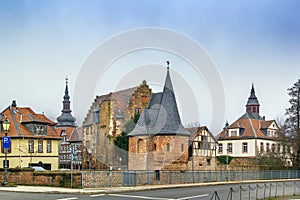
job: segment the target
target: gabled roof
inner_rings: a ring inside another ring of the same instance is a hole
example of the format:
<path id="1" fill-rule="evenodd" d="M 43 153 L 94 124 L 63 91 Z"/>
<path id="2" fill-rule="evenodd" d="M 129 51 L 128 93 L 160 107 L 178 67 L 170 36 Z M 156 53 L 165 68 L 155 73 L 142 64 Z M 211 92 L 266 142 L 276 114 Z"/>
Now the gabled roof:
<path id="1" fill-rule="evenodd" d="M 191 134 L 190 136 L 190 140 L 192 140 L 200 133 L 205 130 L 206 130 L 210 137 L 217 143 L 217 141 L 213 135 L 208 129 L 206 126 L 200 126 L 196 127 L 186 128 L 189 132 Z"/>
<path id="2" fill-rule="evenodd" d="M 56 127 L 55 129 L 57 133 L 61 136 L 62 130 L 65 130 L 65 132 L 67 139 L 70 139 L 71 135 L 75 128 L 76 129 L 75 127 Z"/>
<path id="3" fill-rule="evenodd" d="M 41 138 L 56 139 L 60 139 L 59 133 L 57 133 L 54 127 L 56 123 L 47 118 L 44 114 L 36 114 L 31 108 L 27 107 L 17 107 L 16 105 L 12 105 L 12 106 L 7 107 L 1 114 L 7 118 L 9 120 L 11 124 L 8 136 L 12 137 L 20 137 Z M 35 135 L 27 128 L 26 124 L 31 124 L 29 123 L 37 124 L 41 124 L 46 125 L 47 131 L 47 135 Z"/>
<path id="4" fill-rule="evenodd" d="M 219 140 L 234 139 L 254 138 L 256 138 L 275 139 L 272 137 L 270 137 L 266 135 L 263 131 L 264 128 L 268 128 L 274 121 L 276 124 L 275 120 L 269 120 L 267 121 L 254 119 L 252 118 L 241 118 L 232 123 L 228 128 L 224 128 L 224 130 L 217 136 Z M 232 129 L 236 129 L 238 128 L 241 134 L 242 135 L 236 136 L 229 136 L 229 130 Z"/>
<path id="5" fill-rule="evenodd" d="M 182 125 L 178 110 L 174 92 L 169 72 L 169 67 L 168 69 L 163 91 L 162 93 L 157 93 L 153 95 L 150 101 L 149 109 L 144 109 L 133 131 L 127 135 L 131 136 L 135 136 L 144 135 L 148 136 L 159 135 L 180 135 L 189 136 L 190 134 Z"/>
<path id="6" fill-rule="evenodd" d="M 83 126 L 85 126 L 93 124 L 93 114 L 95 111 L 99 111 L 99 104 L 100 104 L 105 101 L 111 100 L 115 101 L 115 105 L 114 109 L 115 113 L 120 113 L 117 111 L 123 111 L 125 110 L 127 106 L 131 96 L 137 87 L 133 87 L 128 89 L 122 90 L 116 92 L 103 95 L 99 96 L 96 96 L 93 103 L 90 108 L 83 122 Z"/>
<path id="7" fill-rule="evenodd" d="M 82 127 L 78 127 L 80 128 L 75 128 L 72 133 L 69 140 L 71 143 L 74 142 L 82 142 L 82 134 L 83 130 Z"/>
<path id="8" fill-rule="evenodd" d="M 15 111 L 15 113 L 19 113 L 20 115 L 20 123 L 32 123 L 34 122 L 39 123 L 43 123 L 51 125 L 56 125 L 56 123 L 50 120 L 43 114 L 38 114 L 34 113 L 34 112 L 31 108 L 27 107 L 22 107 L 24 108 L 17 108 Z"/>

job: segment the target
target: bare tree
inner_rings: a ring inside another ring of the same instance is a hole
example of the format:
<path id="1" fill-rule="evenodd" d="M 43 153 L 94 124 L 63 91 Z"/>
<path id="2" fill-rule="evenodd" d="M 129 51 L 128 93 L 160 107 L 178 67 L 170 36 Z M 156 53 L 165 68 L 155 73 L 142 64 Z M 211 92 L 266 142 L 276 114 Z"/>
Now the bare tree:
<path id="1" fill-rule="evenodd" d="M 288 138 L 292 145 L 294 149 L 293 148 L 294 158 L 294 166 L 296 169 L 300 169 L 300 126 L 299 122 L 300 118 L 299 108 L 300 102 L 300 80 L 299 78 L 295 84 L 290 88 L 288 90 L 288 94 L 290 97 L 289 101 L 290 105 L 290 106 L 286 111 L 286 115 L 287 117 L 284 124 L 283 128 L 285 132 L 285 136 Z"/>

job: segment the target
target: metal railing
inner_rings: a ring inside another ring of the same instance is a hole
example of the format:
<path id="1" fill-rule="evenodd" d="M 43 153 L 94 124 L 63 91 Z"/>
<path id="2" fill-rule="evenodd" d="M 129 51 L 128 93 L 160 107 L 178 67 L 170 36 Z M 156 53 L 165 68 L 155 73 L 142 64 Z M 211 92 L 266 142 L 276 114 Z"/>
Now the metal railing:
<path id="1" fill-rule="evenodd" d="M 234 181 L 255 180 L 262 180 L 285 179 L 289 179 L 300 178 L 300 171 L 294 170 L 272 170 L 268 171 L 82 171 L 82 187 L 107 187 L 130 186 L 146 185 L 173 184 L 197 183 L 214 182 Z"/>
<path id="2" fill-rule="evenodd" d="M 231 187 L 230 188 L 228 194 L 226 198 L 222 198 L 222 196 L 216 191 L 212 194 L 211 199 L 212 200 L 244 200 L 249 199 L 247 200 L 256 199 L 268 199 L 290 195 L 299 195 L 300 183 L 295 181 L 291 182 L 282 181 L 282 182 L 267 183 L 255 184 L 250 184 L 246 186 L 239 185 L 241 186 L 235 188 Z"/>

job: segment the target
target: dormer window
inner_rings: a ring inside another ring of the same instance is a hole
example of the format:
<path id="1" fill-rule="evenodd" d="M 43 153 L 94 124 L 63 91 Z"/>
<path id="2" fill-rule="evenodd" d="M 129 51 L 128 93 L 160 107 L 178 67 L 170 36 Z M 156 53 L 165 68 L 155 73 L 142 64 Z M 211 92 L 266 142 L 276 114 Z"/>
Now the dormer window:
<path id="1" fill-rule="evenodd" d="M 35 125 L 35 134 L 40 134 L 38 135 L 45 134 L 46 134 L 46 130 L 45 125 Z"/>
<path id="2" fill-rule="evenodd" d="M 229 136 L 238 136 L 238 129 L 232 129 L 234 130 L 229 130 Z"/>

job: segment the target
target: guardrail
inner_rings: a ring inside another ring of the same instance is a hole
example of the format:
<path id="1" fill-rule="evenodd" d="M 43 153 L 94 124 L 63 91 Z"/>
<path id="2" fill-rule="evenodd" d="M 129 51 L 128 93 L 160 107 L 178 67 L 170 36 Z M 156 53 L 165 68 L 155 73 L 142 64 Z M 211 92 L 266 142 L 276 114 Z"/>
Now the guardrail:
<path id="1" fill-rule="evenodd" d="M 250 184 L 246 186 L 240 186 L 236 188 L 230 187 L 226 200 L 243 200 L 247 199 L 249 200 L 254 198 L 255 199 L 268 199 L 285 196 L 288 195 L 294 195 L 298 194 L 296 189 L 300 189 L 300 184 L 295 181 L 293 182 L 285 182 L 267 183 L 257 184 L 253 186 L 253 184 Z M 211 200 L 222 200 L 217 190 L 212 194 Z M 287 187 L 288 188 L 290 192 L 286 193 L 286 192 Z M 246 196 L 242 194 L 246 192 Z M 263 190 L 262 194 L 259 192 Z"/>
<path id="2" fill-rule="evenodd" d="M 300 178 L 300 171 L 294 170 L 272 170 L 268 171 L 81 171 L 82 175 L 82 187 L 107 187 L 130 186 L 144 185 L 175 184 L 193 183 L 216 182 L 233 181 L 256 180 L 261 180 L 284 179 L 291 179 Z"/>

